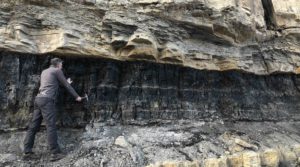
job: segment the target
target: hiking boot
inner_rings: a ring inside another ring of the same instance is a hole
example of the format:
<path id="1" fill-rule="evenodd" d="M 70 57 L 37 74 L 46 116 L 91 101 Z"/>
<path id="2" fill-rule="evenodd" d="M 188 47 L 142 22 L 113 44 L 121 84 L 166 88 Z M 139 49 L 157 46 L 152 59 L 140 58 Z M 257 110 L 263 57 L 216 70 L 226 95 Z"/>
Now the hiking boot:
<path id="1" fill-rule="evenodd" d="M 30 160 L 39 159 L 40 157 L 33 152 L 27 152 L 23 154 L 23 160 Z"/>
<path id="2" fill-rule="evenodd" d="M 56 161 L 61 159 L 65 157 L 66 155 L 63 153 L 53 153 L 55 154 L 51 154 L 50 159 L 50 161 Z"/>

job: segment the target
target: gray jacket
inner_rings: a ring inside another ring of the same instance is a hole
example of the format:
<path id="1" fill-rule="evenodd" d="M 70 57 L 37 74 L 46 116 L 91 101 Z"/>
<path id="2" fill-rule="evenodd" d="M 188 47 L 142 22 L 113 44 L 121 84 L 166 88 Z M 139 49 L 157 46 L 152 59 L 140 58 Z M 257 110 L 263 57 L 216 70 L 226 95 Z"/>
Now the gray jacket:
<path id="1" fill-rule="evenodd" d="M 50 66 L 50 67 L 44 70 L 43 71 L 41 75 L 40 85 L 39 92 L 37 96 L 38 97 L 46 97 L 56 100 L 56 98 L 58 94 L 59 87 L 59 83 L 65 87 L 71 95 L 72 94 L 75 98 L 79 97 L 79 96 L 69 83 L 67 81 L 62 71 L 58 68 L 56 68 L 52 66 Z"/>

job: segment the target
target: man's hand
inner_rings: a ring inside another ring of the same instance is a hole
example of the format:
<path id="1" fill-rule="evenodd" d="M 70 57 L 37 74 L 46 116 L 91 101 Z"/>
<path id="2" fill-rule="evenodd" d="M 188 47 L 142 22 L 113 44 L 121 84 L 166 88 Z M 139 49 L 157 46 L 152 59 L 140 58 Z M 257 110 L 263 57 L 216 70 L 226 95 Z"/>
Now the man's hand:
<path id="1" fill-rule="evenodd" d="M 70 84 L 73 82 L 70 77 L 69 79 L 68 77 L 67 82 Z"/>
<path id="2" fill-rule="evenodd" d="M 82 97 L 78 97 L 77 96 L 76 101 L 81 102 L 82 101 Z"/>

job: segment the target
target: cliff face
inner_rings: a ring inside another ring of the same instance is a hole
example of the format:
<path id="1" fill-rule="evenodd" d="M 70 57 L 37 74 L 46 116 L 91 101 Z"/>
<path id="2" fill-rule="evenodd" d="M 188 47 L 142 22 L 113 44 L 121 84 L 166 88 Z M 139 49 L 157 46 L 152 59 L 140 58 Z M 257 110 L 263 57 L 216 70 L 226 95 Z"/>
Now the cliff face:
<path id="1" fill-rule="evenodd" d="M 179 0 L 127 0 L 123 1 L 111 0 L 65 0 L 55 1 L 45 0 L 2 0 L 0 10 L 1 15 L 0 32 L 0 47 L 6 50 L 27 53 L 48 53 L 71 54 L 89 57 L 90 56 L 121 60 L 144 60 L 158 63 L 175 64 L 199 69 L 216 70 L 220 71 L 231 70 L 245 71 L 256 74 L 269 74 L 275 72 L 286 72 L 299 73 L 299 60 L 299 2 L 295 0 L 274 1 L 270 0 L 192 0 L 185 1 Z"/>
<path id="2" fill-rule="evenodd" d="M 300 77 L 296 74 L 300 73 L 300 19 L 300 2 L 294 0 L 104 0 L 0 0 L 0 149 L 0 166 L 95 166 L 132 167 L 150 166 L 221 167 L 300 166 L 300 133 L 299 129 L 300 113 Z M 33 112 L 33 101 L 38 90 L 41 71 L 49 66 L 49 60 L 54 57 L 61 57 L 64 61 L 64 74 L 74 80 L 72 85 L 80 95 L 88 94 L 89 100 L 79 104 L 62 88 L 57 102 L 59 111 L 58 127 L 70 128 L 59 132 L 61 137 L 59 143 L 70 155 L 66 158 L 54 164 L 48 162 L 45 143 L 46 139 L 44 133 L 38 134 L 36 151 L 41 157 L 38 161 L 26 162 L 20 160 L 22 137 Z"/>
<path id="3" fill-rule="evenodd" d="M 181 119 L 213 121 L 217 120 L 232 121 L 285 121 L 300 120 L 299 112 L 300 108 L 300 94 L 299 90 L 300 78 L 293 74 L 275 74 L 267 76 L 261 76 L 235 71 L 222 72 L 214 71 L 204 71 L 172 65 L 143 62 L 123 62 L 107 60 L 62 57 L 65 62 L 64 66 L 66 75 L 74 80 L 74 88 L 83 96 L 86 92 L 89 96 L 89 102 L 75 103 L 72 97 L 62 88 L 57 102 L 59 106 L 61 117 L 60 121 L 61 125 L 74 127 L 83 125 L 91 121 L 100 122 L 112 120 L 130 123 L 144 124 L 164 120 L 177 120 Z M 0 79 L 1 129 L 13 127 L 25 127 L 31 115 L 33 108 L 33 100 L 38 91 L 40 74 L 42 70 L 48 67 L 48 62 L 53 55 L 44 55 L 38 56 L 7 52 L 2 52 L 0 56 Z"/>
<path id="4" fill-rule="evenodd" d="M 124 1 L 67 0 L 57 1 L 26 0 L 10 1 L 3 0 L 0 7 L 1 19 L 0 29 L 1 67 L 1 93 L 2 127 L 24 127 L 32 110 L 32 101 L 37 92 L 40 72 L 48 66 L 50 57 L 63 55 L 67 75 L 76 80 L 74 86 L 81 94 L 88 93 L 91 99 L 88 104 L 74 104 L 64 91 L 58 101 L 61 111 L 66 111 L 62 117 L 62 125 L 80 126 L 90 121 L 104 121 L 112 119 L 125 121 L 138 120 L 144 122 L 159 120 L 193 119 L 198 120 L 241 120 L 264 121 L 299 120 L 298 106 L 299 93 L 298 88 L 299 80 L 297 74 L 300 61 L 298 53 L 299 46 L 298 10 L 300 5 L 297 1 L 245 0 L 235 0 L 219 1 L 215 0 L 181 1 L 177 0 L 151 1 L 132 0 Z M 278 71 L 282 74 L 269 75 Z"/>

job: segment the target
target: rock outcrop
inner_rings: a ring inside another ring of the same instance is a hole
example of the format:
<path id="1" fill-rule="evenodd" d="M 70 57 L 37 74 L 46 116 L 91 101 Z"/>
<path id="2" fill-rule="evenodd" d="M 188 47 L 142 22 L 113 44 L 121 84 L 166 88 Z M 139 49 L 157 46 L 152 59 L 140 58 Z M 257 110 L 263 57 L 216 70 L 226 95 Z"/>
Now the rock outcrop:
<path id="1" fill-rule="evenodd" d="M 0 166 L 56 166 L 159 167 L 197 167 L 201 166 L 208 167 L 296 167 L 300 165 L 300 111 L 300 79 L 298 75 L 300 71 L 300 4 L 297 0 L 123 0 L 0 0 Z M 90 100 L 78 104 L 63 88 L 57 101 L 59 112 L 57 125 L 61 130 L 59 143 L 69 156 L 52 164 L 48 159 L 45 134 L 38 134 L 35 150 L 41 156 L 38 160 L 28 162 L 21 160 L 22 138 L 33 113 L 33 101 L 38 90 L 41 71 L 49 66 L 49 60 L 54 57 L 61 57 L 64 61 L 64 73 L 73 79 L 73 86 L 80 95 L 88 94 Z"/>
<path id="2" fill-rule="evenodd" d="M 65 74 L 74 80 L 73 87 L 83 96 L 86 92 L 89 97 L 89 102 L 77 103 L 62 87 L 58 101 L 60 117 L 60 125 L 70 127 L 81 127 L 90 122 L 102 122 L 113 121 L 131 124 L 149 124 L 168 120 L 173 121 L 181 119 L 188 120 L 194 120 L 215 121 L 219 120 L 228 121 L 300 121 L 299 85 L 300 77 L 294 74 L 275 74 L 267 76 L 261 76 L 235 71 L 222 72 L 214 71 L 204 71 L 172 65 L 143 62 L 123 62 L 107 60 L 62 57 L 65 63 Z M 53 55 L 44 55 L 38 56 L 7 52 L 1 52 L 0 57 L 0 115 L 0 129 L 19 128 L 25 128 L 33 110 L 33 100 L 38 91 L 40 74 L 42 70 L 48 67 L 49 61 Z"/>
<path id="3" fill-rule="evenodd" d="M 180 167 L 297 167 L 300 165 L 299 156 L 300 145 L 299 144 L 300 134 L 298 128 L 300 124 L 295 122 L 278 123 L 244 122 L 200 122 L 178 121 L 175 123 L 159 124 L 162 126 L 139 126 L 125 125 L 105 126 L 101 124 L 88 125 L 85 130 L 73 129 L 60 129 L 59 134 L 61 147 L 69 153 L 65 158 L 56 162 L 50 162 L 47 151 L 46 142 L 47 138 L 44 130 L 37 134 L 36 143 L 34 150 L 41 158 L 34 161 L 22 161 L 20 154 L 23 145 L 21 145 L 24 132 L 8 132 L 0 134 L 0 166 L 22 166 L 26 167 L 37 166 L 72 166 L 79 167 L 83 166 L 94 167 Z M 245 147 L 243 150 L 232 152 L 232 138 L 238 138 L 257 147 L 257 150 Z"/>
<path id="4" fill-rule="evenodd" d="M 299 3 L 295 0 L 276 1 L 268 0 L 190 0 L 186 1 L 178 0 L 127 0 L 123 1 L 113 0 L 62 0 L 58 1 L 44 0 L 2 0 L 0 7 L 0 49 L 25 53 L 49 53 L 77 55 L 88 57 L 99 57 L 120 60 L 144 60 L 159 63 L 175 64 L 200 69 L 223 71 L 230 70 L 238 70 L 258 74 L 270 74 L 276 72 L 299 73 L 300 62 L 299 57 Z"/>

